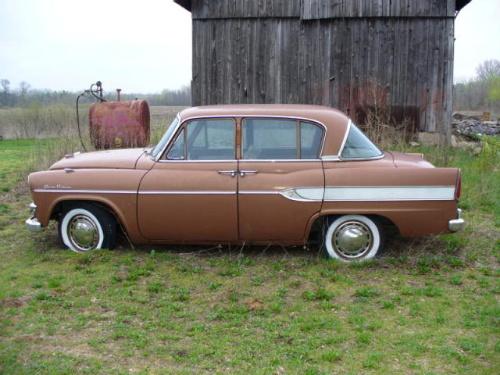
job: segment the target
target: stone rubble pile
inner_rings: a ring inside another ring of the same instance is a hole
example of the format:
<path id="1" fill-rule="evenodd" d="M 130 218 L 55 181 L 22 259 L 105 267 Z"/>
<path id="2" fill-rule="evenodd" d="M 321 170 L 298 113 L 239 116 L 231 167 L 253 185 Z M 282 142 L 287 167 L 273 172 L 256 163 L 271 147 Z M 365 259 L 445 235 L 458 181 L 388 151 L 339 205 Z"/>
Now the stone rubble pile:
<path id="1" fill-rule="evenodd" d="M 453 114 L 452 123 L 452 131 L 454 135 L 473 140 L 477 140 L 477 136 L 486 135 L 494 136 L 496 135 L 500 135 L 500 121 L 485 121 L 479 116 L 472 115 L 468 115 L 458 112 Z"/>

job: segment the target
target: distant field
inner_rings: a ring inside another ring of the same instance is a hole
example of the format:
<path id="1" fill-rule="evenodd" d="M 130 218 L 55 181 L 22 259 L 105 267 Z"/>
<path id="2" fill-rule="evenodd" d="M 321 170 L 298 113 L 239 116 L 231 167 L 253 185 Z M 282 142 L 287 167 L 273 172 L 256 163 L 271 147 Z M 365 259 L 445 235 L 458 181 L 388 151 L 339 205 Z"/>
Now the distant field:
<path id="1" fill-rule="evenodd" d="M 155 144 L 158 141 L 166 130 L 168 125 L 172 122 L 178 112 L 182 111 L 186 107 L 160 106 L 152 106 L 151 109 L 151 128 L 152 140 Z"/>
<path id="2" fill-rule="evenodd" d="M 298 374 L 498 374 L 500 370 L 500 285 L 499 281 L 500 241 L 500 158 L 498 144 L 492 141 L 478 157 L 463 151 L 447 150 L 449 165 L 462 168 L 464 181 L 462 205 L 468 225 L 464 233 L 414 240 L 395 239 L 388 243 L 389 250 L 378 260 L 350 266 L 322 259 L 315 252 L 294 248 L 222 248 L 146 247 L 133 250 L 125 242 L 115 251 L 100 251 L 85 255 L 78 255 L 58 248 L 54 226 L 37 235 L 27 233 L 23 224 L 30 199 L 25 181 L 27 170 L 42 168 L 60 156 L 72 143 L 50 139 L 42 141 L 0 141 L 0 356 L 0 374 L 146 373 L 191 374 L 195 373 Z M 430 160 L 440 164 L 443 151 L 435 148 L 413 148 L 412 152 L 424 152 Z M 176 110 L 154 109 L 153 117 L 171 116 Z"/>
<path id="3" fill-rule="evenodd" d="M 66 105 L 58 105 L 40 106 L 34 105 L 24 108 L 14 108 L 0 109 L 0 137 L 7 139 L 32 138 L 47 138 L 65 136 L 75 136 L 77 132 L 76 118 L 74 106 Z M 153 138 L 158 137 L 160 132 L 164 132 L 167 125 L 170 123 L 177 113 L 185 107 L 165 106 L 153 106 L 151 109 L 151 125 Z M 83 134 L 87 137 L 88 131 L 88 105 L 83 105 L 80 109 L 80 118 Z"/>

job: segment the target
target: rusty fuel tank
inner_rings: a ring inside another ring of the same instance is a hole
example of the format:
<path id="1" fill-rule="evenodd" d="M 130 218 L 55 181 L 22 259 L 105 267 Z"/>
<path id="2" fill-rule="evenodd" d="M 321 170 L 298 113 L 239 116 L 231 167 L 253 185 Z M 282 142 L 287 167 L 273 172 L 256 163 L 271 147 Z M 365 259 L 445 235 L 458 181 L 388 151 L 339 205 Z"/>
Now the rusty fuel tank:
<path id="1" fill-rule="evenodd" d="M 89 110 L 89 124 L 91 141 L 96 149 L 143 147 L 149 145 L 150 135 L 150 112 L 148 103 L 143 100 L 135 100 L 131 101 L 110 101 L 97 103 L 92 105 Z"/>

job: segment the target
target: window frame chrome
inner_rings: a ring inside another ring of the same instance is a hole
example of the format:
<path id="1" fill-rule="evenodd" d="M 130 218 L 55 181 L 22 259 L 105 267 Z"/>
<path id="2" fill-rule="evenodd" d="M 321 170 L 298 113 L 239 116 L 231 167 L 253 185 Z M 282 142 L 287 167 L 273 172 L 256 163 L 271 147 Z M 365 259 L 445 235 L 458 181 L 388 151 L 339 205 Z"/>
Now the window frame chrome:
<path id="1" fill-rule="evenodd" d="M 326 140 L 327 131 L 327 127 L 322 123 L 316 120 L 314 120 L 297 116 L 289 116 L 267 115 L 247 115 L 238 117 L 240 120 L 241 129 L 244 120 L 249 118 L 266 119 L 271 119 L 275 120 L 279 119 L 286 120 L 292 120 L 298 122 L 297 128 L 301 128 L 300 127 L 301 122 L 313 123 L 312 124 L 319 127 L 322 131 L 322 137 L 321 146 L 319 150 L 317 158 L 309 159 L 299 159 L 295 158 L 287 159 L 243 159 L 243 130 L 241 130 L 240 159 L 237 159 L 241 162 L 317 162 L 322 160 L 322 154 L 324 149 L 324 145 Z"/>
<path id="2" fill-rule="evenodd" d="M 195 116 L 188 117 L 182 120 L 179 112 L 178 116 L 179 118 L 179 122 L 175 130 L 163 149 L 158 155 L 155 161 L 161 163 L 223 163 L 246 162 L 267 162 L 280 163 L 284 162 L 288 163 L 293 162 L 315 162 L 322 161 L 322 157 L 328 129 L 322 122 L 305 117 L 297 116 L 262 115 L 243 115 L 239 114 L 225 115 Z M 298 121 L 310 122 L 318 126 L 323 129 L 322 141 L 318 159 L 248 159 L 236 158 L 232 160 L 174 160 L 163 158 L 166 152 L 168 152 L 172 144 L 172 141 L 176 139 L 180 128 L 189 121 L 204 119 L 212 119 L 214 118 L 231 118 L 235 120 L 237 125 L 237 120 L 243 121 L 246 118 L 254 118 L 287 119 Z"/>
<path id="3" fill-rule="evenodd" d="M 162 163 L 205 163 L 233 163 L 238 161 L 238 159 L 232 159 L 216 160 L 218 159 L 210 160 L 205 159 L 203 160 L 175 159 L 169 159 L 166 157 L 175 143 L 178 135 L 182 130 L 186 129 L 186 125 L 190 122 L 195 120 L 210 119 L 233 119 L 235 128 L 237 127 L 237 121 L 238 117 L 236 116 L 220 115 L 222 116 L 193 116 L 185 119 L 181 122 L 179 120 L 179 124 L 166 144 L 166 146 L 161 154 L 159 159 L 155 161 Z M 235 154 L 237 150 L 235 141 Z M 185 149 L 187 146 L 187 142 L 185 142 Z M 187 138 L 187 130 L 185 135 Z M 165 154 L 165 158 L 161 157 Z M 236 129 L 234 134 L 237 134 Z"/>
<path id="4" fill-rule="evenodd" d="M 325 155 L 320 158 L 324 161 L 345 162 L 367 161 L 383 159 L 385 156 L 385 152 L 381 149 L 381 155 L 376 156 L 367 158 L 344 158 L 341 156 L 344 150 L 351 128 L 354 124 L 351 119 L 349 119 L 345 134 L 337 155 Z"/>
<path id="5" fill-rule="evenodd" d="M 168 148 L 171 143 L 172 139 L 176 137 L 179 128 L 182 124 L 180 113 L 177 113 L 176 118 L 178 121 L 177 125 L 172 134 L 165 144 L 164 148 L 152 159 L 156 162 L 160 161 L 160 160 L 165 153 L 167 148 Z M 164 131 L 168 131 L 168 127 L 167 129 Z"/>

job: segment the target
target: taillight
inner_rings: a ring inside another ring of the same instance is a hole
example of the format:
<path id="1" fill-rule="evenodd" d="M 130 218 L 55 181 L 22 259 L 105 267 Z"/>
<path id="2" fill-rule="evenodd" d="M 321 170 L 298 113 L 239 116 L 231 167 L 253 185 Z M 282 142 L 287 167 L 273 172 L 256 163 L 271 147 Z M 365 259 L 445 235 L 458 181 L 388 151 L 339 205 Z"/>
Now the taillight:
<path id="1" fill-rule="evenodd" d="M 461 173 L 459 169 L 458 174 L 456 187 L 455 194 L 455 199 L 458 200 L 460 198 L 461 194 L 461 190 L 462 184 L 461 179 Z"/>

